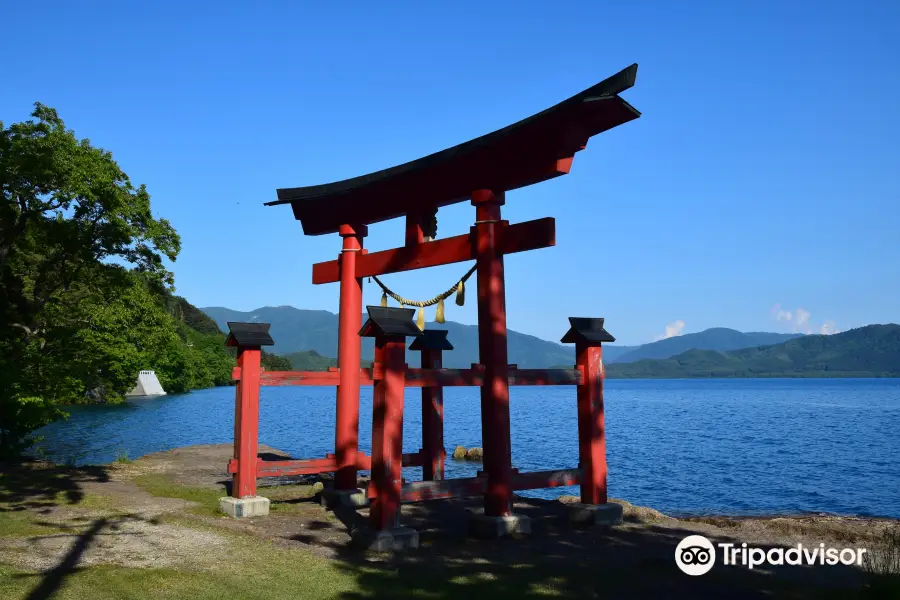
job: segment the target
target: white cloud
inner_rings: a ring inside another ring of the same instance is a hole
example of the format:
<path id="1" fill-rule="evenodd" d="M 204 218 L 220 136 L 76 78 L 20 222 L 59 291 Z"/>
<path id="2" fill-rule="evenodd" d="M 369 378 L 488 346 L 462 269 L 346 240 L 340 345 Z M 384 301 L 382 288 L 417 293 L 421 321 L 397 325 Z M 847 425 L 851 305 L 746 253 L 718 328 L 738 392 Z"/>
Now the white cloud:
<path id="1" fill-rule="evenodd" d="M 666 325 L 664 334 L 655 338 L 655 342 L 656 341 L 673 337 L 678 336 L 682 334 L 685 327 L 685 322 L 682 320 L 677 320 L 667 325 Z"/>
<path id="2" fill-rule="evenodd" d="M 777 321 L 792 321 L 792 313 L 781 309 L 780 304 L 776 304 L 772 309 L 773 318 Z"/>
<path id="3" fill-rule="evenodd" d="M 824 335 L 828 335 L 838 333 L 840 333 L 840 330 L 838 330 L 834 321 L 826 321 L 819 329 L 819 333 Z"/>
<path id="4" fill-rule="evenodd" d="M 830 320 L 826 321 L 820 325 L 816 325 L 811 319 L 811 312 L 803 308 L 797 308 L 793 310 L 788 310 L 782 309 L 780 304 L 775 304 L 770 311 L 772 318 L 777 322 L 781 322 L 790 327 L 792 332 L 796 333 L 801 332 L 808 334 L 818 333 L 828 335 L 841 332 L 837 329 L 835 322 Z"/>

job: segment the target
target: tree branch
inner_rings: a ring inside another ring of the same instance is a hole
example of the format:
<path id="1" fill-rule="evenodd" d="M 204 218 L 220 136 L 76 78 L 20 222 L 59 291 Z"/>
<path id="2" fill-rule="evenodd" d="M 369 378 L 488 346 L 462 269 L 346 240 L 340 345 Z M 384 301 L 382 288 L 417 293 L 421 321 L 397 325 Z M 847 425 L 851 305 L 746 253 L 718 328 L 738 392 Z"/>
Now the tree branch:
<path id="1" fill-rule="evenodd" d="M 17 323 L 12 323 L 8 326 L 16 328 L 19 328 L 25 331 L 27 336 L 30 337 L 32 336 L 34 332 L 27 326 L 23 324 Z"/>

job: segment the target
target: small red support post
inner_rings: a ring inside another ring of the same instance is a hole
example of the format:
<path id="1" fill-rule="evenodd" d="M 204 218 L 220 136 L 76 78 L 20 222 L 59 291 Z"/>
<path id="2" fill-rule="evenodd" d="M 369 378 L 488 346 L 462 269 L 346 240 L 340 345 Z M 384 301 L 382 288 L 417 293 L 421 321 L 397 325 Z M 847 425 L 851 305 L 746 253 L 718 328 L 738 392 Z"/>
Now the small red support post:
<path id="1" fill-rule="evenodd" d="M 242 370 L 242 377 L 236 386 L 234 458 L 238 460 L 238 470 L 233 477 L 232 496 L 236 498 L 252 497 L 256 495 L 256 462 L 258 450 L 259 386 L 259 375 L 261 351 L 259 348 L 239 348 L 237 362 Z"/>
<path id="2" fill-rule="evenodd" d="M 399 458 L 402 453 L 402 440 L 404 397 L 405 340 L 401 337 L 392 336 L 376 339 L 376 361 L 384 366 L 384 378 L 375 384 L 373 392 L 372 479 L 375 485 L 376 497 L 371 510 L 371 526 L 377 530 L 392 529 L 399 526 L 400 494 L 402 483 L 402 465 Z"/>
<path id="3" fill-rule="evenodd" d="M 443 386 L 422 386 L 422 435 L 423 481 L 436 481 L 444 479 L 444 467 L 446 455 L 443 432 Z M 410 350 L 421 351 L 421 368 L 425 370 L 442 369 L 442 354 L 444 350 L 450 350 L 454 348 L 447 339 L 447 330 L 425 330 L 423 336 L 416 339 L 410 346 Z"/>
<path id="4" fill-rule="evenodd" d="M 604 371 L 602 359 L 602 342 L 615 342 L 615 338 L 604 329 L 604 319 L 575 318 L 570 319 L 571 328 L 562 339 L 563 343 L 576 343 L 576 367 L 582 371 L 582 381 L 577 388 L 578 431 L 580 467 L 582 472 L 581 491 L 581 503 L 586 504 L 606 504 L 608 500 L 607 487 L 607 467 L 605 435 L 603 389 Z"/>
<path id="5" fill-rule="evenodd" d="M 424 234 L 421 221 L 421 216 L 417 213 L 411 213 L 406 215 L 405 240 L 405 245 L 408 247 L 424 243 Z"/>
<path id="6" fill-rule="evenodd" d="M 356 277 L 356 267 L 357 255 L 361 253 L 363 239 L 367 233 L 367 226 L 341 225 L 339 232 L 344 241 L 340 258 L 340 284 L 338 357 L 339 379 L 337 390 L 335 440 L 335 451 L 338 469 L 335 475 L 335 488 L 339 490 L 351 490 L 357 488 L 357 467 L 361 342 L 358 334 L 361 324 L 362 302 L 362 279 Z"/>
<path id="7" fill-rule="evenodd" d="M 228 323 L 230 332 L 226 339 L 226 346 L 237 348 L 237 366 L 241 374 L 236 387 L 234 438 L 234 452 L 233 457 L 237 463 L 237 468 L 233 475 L 233 482 L 231 496 L 238 499 L 256 496 L 258 445 L 260 375 L 261 346 L 275 344 L 268 333 L 269 325 L 261 323 Z"/>
<path id="8" fill-rule="evenodd" d="M 371 471 L 374 496 L 370 512 L 370 527 L 376 531 L 392 530 L 399 527 L 402 480 L 402 443 L 404 396 L 406 371 L 405 354 L 405 337 L 410 336 L 422 336 L 421 332 L 412 321 L 414 309 L 378 307 L 368 306 L 369 318 L 360 331 L 359 336 L 375 338 L 375 364 L 382 366 L 382 377 L 373 383 L 372 466 Z"/>
<path id="9" fill-rule="evenodd" d="M 498 250 L 498 232 L 501 222 L 501 207 L 505 202 L 504 194 L 482 189 L 472 193 L 471 201 L 476 209 L 475 239 L 477 268 L 479 349 L 480 361 L 484 368 L 484 383 L 481 389 L 481 408 L 484 463 L 488 481 L 484 502 L 485 516 L 504 517 L 511 515 L 512 486 L 507 337 L 503 255 Z"/>
<path id="10" fill-rule="evenodd" d="M 577 363 L 584 371 L 584 383 L 577 388 L 579 444 L 579 456 L 584 475 L 581 486 L 581 501 L 586 504 L 605 504 L 607 500 L 607 468 L 604 419 L 602 346 L 579 343 L 576 347 Z"/>
<path id="11" fill-rule="evenodd" d="M 443 389 L 439 386 L 422 388 L 422 446 L 425 457 L 423 468 L 423 480 L 443 480 L 445 453 L 443 438 Z M 423 350 L 421 354 L 421 368 L 442 369 L 442 352 L 438 350 Z"/>

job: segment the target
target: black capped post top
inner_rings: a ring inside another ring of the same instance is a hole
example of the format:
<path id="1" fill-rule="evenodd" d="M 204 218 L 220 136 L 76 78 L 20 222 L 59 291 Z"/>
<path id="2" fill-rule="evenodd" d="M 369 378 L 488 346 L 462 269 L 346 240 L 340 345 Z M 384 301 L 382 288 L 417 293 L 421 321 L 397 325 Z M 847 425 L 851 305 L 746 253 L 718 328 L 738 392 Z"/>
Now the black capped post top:
<path id="1" fill-rule="evenodd" d="M 225 345 L 231 347 L 252 347 L 271 346 L 275 344 L 274 340 L 269 333 L 270 323 L 259 323 L 227 322 L 229 333 L 226 339 Z"/>
<path id="2" fill-rule="evenodd" d="M 413 322 L 413 317 L 415 313 L 415 309 L 392 307 L 367 306 L 368 318 L 358 334 L 362 337 L 378 337 L 382 336 L 389 337 L 420 337 L 424 334 Z"/>
<path id="3" fill-rule="evenodd" d="M 416 338 L 409 347 L 409 350 L 453 350 L 453 347 L 447 338 L 448 330 L 428 330 L 422 331 L 423 335 Z"/>
<path id="4" fill-rule="evenodd" d="M 614 342 L 615 338 L 608 332 L 604 328 L 604 318 L 591 318 L 569 317 L 570 328 L 561 340 L 561 343 L 574 343 L 581 342 L 591 344 L 598 344 L 602 342 Z"/>

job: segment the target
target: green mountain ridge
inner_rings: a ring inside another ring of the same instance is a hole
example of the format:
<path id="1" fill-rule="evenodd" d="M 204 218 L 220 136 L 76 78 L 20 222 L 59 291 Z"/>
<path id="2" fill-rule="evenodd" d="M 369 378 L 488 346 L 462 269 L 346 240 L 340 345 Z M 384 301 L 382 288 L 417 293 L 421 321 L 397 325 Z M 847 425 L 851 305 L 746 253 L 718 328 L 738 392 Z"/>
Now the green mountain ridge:
<path id="1" fill-rule="evenodd" d="M 612 362 L 633 362 L 646 359 L 662 359 L 669 358 L 690 350 L 713 350 L 721 352 L 781 343 L 801 336 L 804 334 L 788 334 L 764 332 L 741 332 L 727 328 L 718 327 L 707 329 L 698 333 L 685 334 L 664 339 L 643 345 L 631 350 Z"/>
<path id="2" fill-rule="evenodd" d="M 331 367 L 337 367 L 337 359 L 323 356 L 313 349 L 307 351 L 300 351 L 287 354 L 280 357 L 289 362 L 291 369 L 303 371 L 324 371 Z M 368 367 L 372 364 L 371 360 L 361 359 L 361 367 Z"/>
<path id="3" fill-rule="evenodd" d="M 832 335 L 807 335 L 778 344 L 723 352 L 693 349 L 666 359 L 647 359 L 634 362 L 609 364 L 606 369 L 606 375 L 611 378 L 690 378 L 775 377 L 900 377 L 900 325 L 884 324 L 867 326 Z"/>
<path id="4" fill-rule="evenodd" d="M 230 370 L 235 364 L 236 351 L 224 346 L 225 335 L 214 320 L 201 310 L 182 297 L 164 293 L 163 302 L 170 315 L 179 322 L 181 338 L 191 347 L 199 346 L 206 354 L 206 361 L 216 363 L 220 375 L 214 380 L 214 385 L 231 385 Z M 270 371 L 305 370 L 326 370 L 330 364 L 326 364 L 321 368 L 306 368 L 310 364 L 319 366 L 317 362 L 301 360 L 297 363 L 304 366 L 296 366 L 290 356 L 279 356 L 263 350 L 261 354 L 261 366 Z M 296 353 L 301 355 L 310 354 L 318 355 L 313 351 L 309 353 Z"/>
<path id="5" fill-rule="evenodd" d="M 271 334 L 276 343 L 269 351 L 286 356 L 292 356 L 296 353 L 314 350 L 321 358 L 337 356 L 338 315 L 326 311 L 297 309 L 289 306 L 275 307 L 263 307 L 253 311 L 243 312 L 220 307 L 209 307 L 200 309 L 214 319 L 222 330 L 227 331 L 227 321 L 266 322 L 271 324 Z M 574 348 L 510 330 L 508 334 L 510 363 L 518 364 L 521 368 L 540 368 L 559 363 L 570 364 L 574 362 Z M 477 327 L 449 321 L 443 324 L 429 323 L 426 327 L 446 330 L 455 350 L 445 353 L 444 365 L 449 368 L 465 368 L 478 361 Z M 374 341 L 370 338 L 362 339 L 362 359 L 369 362 L 374 356 Z M 419 353 L 407 351 L 407 362 L 414 367 L 419 365 Z M 292 358 L 292 362 L 303 361 L 310 364 L 321 364 L 313 357 L 300 355 Z M 566 327 L 561 327 L 561 336 Z"/>
<path id="6" fill-rule="evenodd" d="M 271 352 L 288 357 L 296 370 L 323 370 L 336 364 L 338 315 L 324 310 L 304 310 L 289 306 L 269 307 L 248 311 L 238 311 L 222 307 L 208 307 L 200 309 L 212 318 L 223 331 L 227 331 L 227 321 L 266 322 L 271 324 L 271 333 L 276 343 Z M 775 343 L 796 337 L 796 334 L 758 333 L 746 333 L 724 328 L 714 328 L 708 330 L 649 343 L 641 346 L 604 345 L 604 359 L 608 364 L 657 357 L 667 358 L 693 348 L 723 351 Z M 548 368 L 556 366 L 571 367 L 575 360 L 573 347 L 542 339 L 509 329 L 508 334 L 509 362 L 523 368 Z M 477 326 L 449 321 L 443 324 L 429 323 L 428 328 L 445 329 L 455 350 L 445 353 L 444 364 L 450 368 L 465 368 L 478 361 Z M 373 341 L 365 338 L 362 343 L 362 357 L 366 363 L 373 357 Z M 418 352 L 407 352 L 407 362 L 413 366 L 419 366 Z M 565 331 L 567 323 L 563 323 L 559 336 Z"/>

